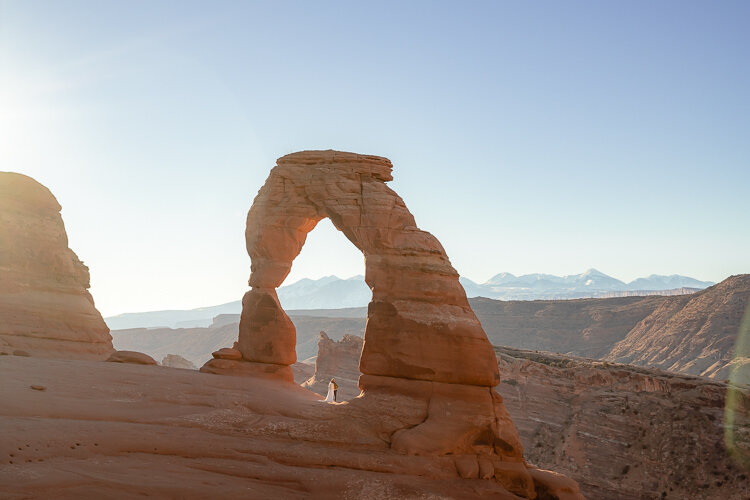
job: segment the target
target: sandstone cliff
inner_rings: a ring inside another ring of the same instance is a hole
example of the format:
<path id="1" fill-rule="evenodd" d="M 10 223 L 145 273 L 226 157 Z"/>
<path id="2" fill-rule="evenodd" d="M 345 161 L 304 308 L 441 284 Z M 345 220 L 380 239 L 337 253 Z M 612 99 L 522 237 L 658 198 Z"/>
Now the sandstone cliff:
<path id="1" fill-rule="evenodd" d="M 587 498 L 604 498 L 614 500 L 660 499 L 747 499 L 750 488 L 750 387 L 742 388 L 700 378 L 657 370 L 538 352 L 496 347 L 502 379 L 499 389 L 522 439 L 527 459 L 537 465 L 562 472 L 578 481 Z M 734 397 L 727 399 L 728 391 L 732 391 Z"/>
<path id="2" fill-rule="evenodd" d="M 49 190 L 29 177 L 16 173 L 0 172 L 0 352 L 26 351 L 34 356 L 91 359 L 105 359 L 113 350 L 109 331 L 87 290 L 89 286 L 89 270 L 68 247 L 68 240 L 60 213 L 61 207 Z"/>

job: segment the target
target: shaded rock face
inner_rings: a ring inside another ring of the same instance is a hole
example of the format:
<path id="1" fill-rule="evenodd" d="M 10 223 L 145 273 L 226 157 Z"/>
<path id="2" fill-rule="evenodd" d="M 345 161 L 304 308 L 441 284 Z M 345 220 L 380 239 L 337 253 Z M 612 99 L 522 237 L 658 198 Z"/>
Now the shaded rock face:
<path id="1" fill-rule="evenodd" d="M 0 351 L 19 347 L 35 356 L 88 359 L 105 359 L 113 350 L 108 328 L 97 310 L 89 291 L 89 270 L 68 247 L 68 240 L 60 213 L 61 207 L 49 190 L 29 177 L 16 173 L 0 172 Z"/>
<path id="2" fill-rule="evenodd" d="M 523 451 L 518 435 L 499 395 L 491 389 L 500 381 L 495 354 L 458 281 L 458 275 L 435 236 L 420 230 L 401 198 L 384 184 L 392 178 L 390 161 L 385 158 L 332 151 L 306 151 L 281 157 L 257 195 L 247 217 L 246 244 L 252 263 L 249 292 L 244 297 L 236 349 L 242 354 L 242 362 L 217 357 L 200 368 L 204 372 L 252 376 L 293 383 L 294 375 L 290 367 L 296 360 L 294 326 L 279 303 L 276 290 L 288 274 L 309 233 L 321 219 L 328 217 L 366 257 L 366 282 L 372 291 L 359 367 L 362 396 L 343 404 L 348 412 L 362 412 L 367 432 L 375 432 L 391 452 L 401 455 L 450 457 L 461 477 L 469 479 L 493 479 L 510 492 L 524 498 L 536 498 L 535 486 L 545 491 L 572 492 L 565 498 L 576 498 L 577 486 L 571 481 L 562 486 L 554 475 L 532 474 L 523 457 Z M 395 414 L 405 414 L 409 418 L 394 420 Z"/>
<path id="3" fill-rule="evenodd" d="M 359 396 L 358 380 L 360 373 L 358 367 L 358 363 L 363 343 L 363 338 L 357 336 L 345 334 L 341 340 L 337 342 L 329 338 L 325 332 L 320 332 L 320 338 L 318 344 L 318 354 L 316 358 L 314 375 L 300 385 L 323 396 L 327 395 L 328 385 L 331 379 L 335 378 L 338 387 L 338 402 Z"/>
<path id="4" fill-rule="evenodd" d="M 527 459 L 536 465 L 563 473 L 576 480 L 586 497 L 618 500 L 706 498 L 746 499 L 750 486 L 750 393 L 748 389 L 686 375 L 547 353 L 496 347 L 502 379 L 498 389 L 519 432 Z M 735 446 L 728 447 L 725 431 Z M 730 390 L 735 394 L 729 402 L 727 397 Z"/>

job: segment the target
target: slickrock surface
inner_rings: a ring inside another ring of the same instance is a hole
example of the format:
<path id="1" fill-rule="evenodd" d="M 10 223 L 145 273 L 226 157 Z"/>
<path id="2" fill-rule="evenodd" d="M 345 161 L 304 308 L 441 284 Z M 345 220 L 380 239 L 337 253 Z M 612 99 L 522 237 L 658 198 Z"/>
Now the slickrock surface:
<path id="1" fill-rule="evenodd" d="M 60 213 L 61 207 L 49 190 L 31 178 L 17 173 L 0 172 L 0 352 L 9 353 L 16 349 L 27 350 L 32 356 L 89 359 L 105 359 L 113 350 L 109 332 L 89 293 L 89 270 L 68 247 L 68 240 Z"/>
<path id="2" fill-rule="evenodd" d="M 394 454 L 451 459 L 462 478 L 485 478 L 524 498 L 536 498 L 535 488 L 559 495 L 577 496 L 575 483 L 562 477 L 533 472 L 524 461 L 521 443 L 499 395 L 491 389 L 500 381 L 495 354 L 458 281 L 458 275 L 436 237 L 419 229 L 401 198 L 384 183 L 391 180 L 391 163 L 386 158 L 330 151 L 304 151 L 281 157 L 253 202 L 247 217 L 246 242 L 252 265 L 249 284 L 252 288 L 243 299 L 237 348 L 242 354 L 242 362 L 215 357 L 201 368 L 202 372 L 266 377 L 293 383 L 292 365 L 296 360 L 294 326 L 279 303 L 276 290 L 288 274 L 309 233 L 321 219 L 328 218 L 365 255 L 366 267 L 365 281 L 372 290 L 362 352 L 359 362 L 361 397 L 351 401 L 350 408 L 362 409 L 367 417 L 366 428 L 374 429 Z M 393 422 L 394 410 L 412 415 L 409 419 Z"/>
<path id="3" fill-rule="evenodd" d="M 0 435 L 0 498 L 133 498 L 140 495 L 158 498 L 295 498 L 346 499 L 435 498 L 458 499 L 481 498 L 518 499 L 496 481 L 460 478 L 459 469 L 472 476 L 470 456 L 420 456 L 396 453 L 391 448 L 394 432 L 425 420 L 427 409 L 421 396 L 382 392 L 367 402 L 362 398 L 338 405 L 322 403 L 317 395 L 300 387 L 272 380 L 245 377 L 221 376 L 156 366 L 2 356 L 0 360 L 0 419 L 3 431 Z M 488 474 L 504 473 L 499 457 L 481 462 L 479 466 L 474 455 L 474 467 Z M 541 481 L 565 486 L 566 479 L 547 476 Z M 388 409 L 375 421 L 371 414 L 379 409 Z M 32 389 L 31 385 L 46 386 L 45 392 Z"/>
<path id="4" fill-rule="evenodd" d="M 727 405 L 728 385 L 696 377 L 670 373 L 657 370 L 538 352 L 496 347 L 502 379 L 499 388 L 509 412 L 518 429 L 529 461 L 541 467 L 555 470 L 577 480 L 586 498 L 620 500 L 673 498 L 746 500 L 750 494 L 750 388 L 735 388 L 731 404 Z M 725 442 L 725 426 L 736 445 L 737 461 L 731 458 Z M 730 410 L 732 425 L 725 415 L 726 407 Z"/>
<path id="5" fill-rule="evenodd" d="M 344 335 L 343 339 L 337 342 L 329 338 L 325 332 L 320 332 L 320 338 L 318 344 L 318 354 L 316 358 L 315 369 L 313 376 L 303 383 L 302 386 L 323 396 L 327 395 L 328 385 L 334 376 L 339 387 L 337 397 L 338 401 L 348 400 L 359 395 L 358 380 L 360 373 L 358 368 L 359 358 L 362 350 L 363 338 L 352 335 Z"/>

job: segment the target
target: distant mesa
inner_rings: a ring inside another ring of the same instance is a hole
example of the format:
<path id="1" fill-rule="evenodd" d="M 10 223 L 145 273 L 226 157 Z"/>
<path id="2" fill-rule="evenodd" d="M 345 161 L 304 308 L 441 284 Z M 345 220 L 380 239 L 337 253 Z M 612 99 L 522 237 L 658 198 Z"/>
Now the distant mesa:
<path id="1" fill-rule="evenodd" d="M 106 359 L 113 351 L 109 329 L 94 305 L 93 299 L 89 293 L 89 271 L 70 248 L 60 212 L 61 206 L 48 189 L 29 177 L 18 173 L 0 172 L 0 351 L 23 350 L 36 357 L 83 359 Z"/>
<path id="2" fill-rule="evenodd" d="M 536 488 L 547 492 L 549 497 L 582 498 L 574 481 L 533 468 L 524 462 L 522 445 L 500 397 L 492 388 L 500 382 L 496 356 L 439 241 L 432 235 L 419 229 L 402 199 L 384 183 L 391 180 L 391 162 L 386 158 L 327 150 L 298 152 L 279 158 L 248 212 L 245 241 L 251 260 L 250 291 L 244 295 L 236 348 L 242 355 L 240 362 L 217 356 L 202 367 L 203 372 L 260 376 L 294 384 L 292 366 L 296 361 L 296 334 L 294 325 L 279 302 L 276 289 L 286 278 L 310 231 L 326 217 L 366 256 L 365 280 L 372 292 L 359 366 L 362 395 L 339 407 L 343 417 L 359 415 L 369 419 L 368 430 L 378 429 L 393 453 L 452 458 L 460 478 L 492 479 L 513 494 L 526 498 L 537 498 Z"/>

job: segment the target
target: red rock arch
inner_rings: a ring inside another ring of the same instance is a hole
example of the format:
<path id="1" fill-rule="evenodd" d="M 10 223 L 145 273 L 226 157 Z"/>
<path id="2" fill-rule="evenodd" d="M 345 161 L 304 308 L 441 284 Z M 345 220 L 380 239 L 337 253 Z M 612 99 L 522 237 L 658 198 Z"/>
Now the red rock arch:
<path id="1" fill-rule="evenodd" d="M 500 382 L 495 354 L 479 322 L 470 307 L 455 270 L 437 239 L 429 233 L 419 229 L 402 199 L 384 183 L 391 180 L 391 162 L 386 158 L 327 150 L 298 152 L 280 158 L 256 197 L 247 217 L 246 242 L 252 265 L 249 283 L 252 288 L 244 297 L 238 344 L 244 360 L 277 365 L 292 365 L 296 359 L 294 326 L 279 304 L 275 290 L 286 278 L 309 233 L 326 216 L 365 255 L 366 281 L 372 291 L 360 368 L 362 374 L 490 387 Z"/>

